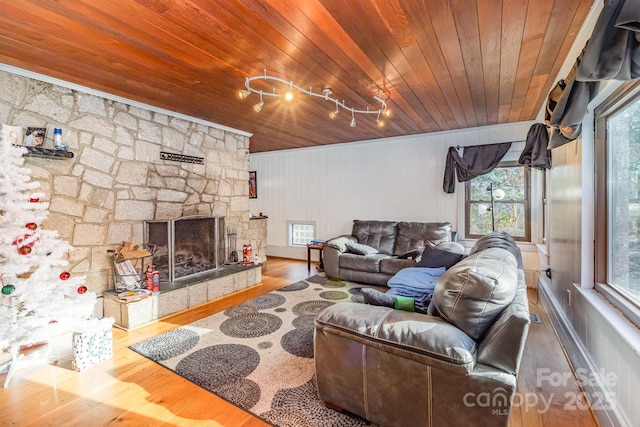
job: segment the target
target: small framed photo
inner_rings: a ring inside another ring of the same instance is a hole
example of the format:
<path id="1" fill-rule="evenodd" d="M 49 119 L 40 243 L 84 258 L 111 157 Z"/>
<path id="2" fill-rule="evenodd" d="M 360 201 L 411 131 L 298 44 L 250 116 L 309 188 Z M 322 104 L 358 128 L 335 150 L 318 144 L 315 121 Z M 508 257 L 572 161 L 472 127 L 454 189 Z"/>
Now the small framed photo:
<path id="1" fill-rule="evenodd" d="M 23 146 L 36 147 L 44 147 L 46 141 L 46 137 L 47 129 L 44 127 L 27 127 L 27 128 L 23 142 Z"/>
<path id="2" fill-rule="evenodd" d="M 256 171 L 249 171 L 249 197 L 250 199 L 255 198 L 257 198 L 257 180 Z"/>

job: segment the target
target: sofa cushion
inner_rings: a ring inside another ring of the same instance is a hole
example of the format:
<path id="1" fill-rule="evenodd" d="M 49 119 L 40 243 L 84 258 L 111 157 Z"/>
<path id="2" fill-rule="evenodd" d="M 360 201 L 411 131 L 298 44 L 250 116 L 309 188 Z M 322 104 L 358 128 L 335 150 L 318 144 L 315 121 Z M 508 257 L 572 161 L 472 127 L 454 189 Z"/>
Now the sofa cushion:
<path id="1" fill-rule="evenodd" d="M 464 256 L 462 253 L 456 253 L 440 248 L 440 246 L 435 247 L 427 246 L 423 251 L 421 259 L 417 262 L 417 267 L 426 267 L 430 268 L 443 267 L 447 269 L 459 262 Z"/>
<path id="2" fill-rule="evenodd" d="M 452 225 L 448 222 L 399 222 L 397 225 L 397 236 L 393 253 L 395 255 L 400 255 L 411 250 L 419 247 L 434 246 L 442 242 L 446 242 L 451 241 L 451 233 Z"/>
<path id="3" fill-rule="evenodd" d="M 351 236 L 338 236 L 340 237 L 333 238 L 329 240 L 325 243 L 325 247 L 326 246 L 336 249 L 340 252 L 346 252 L 347 250 L 346 244 L 353 241 L 355 239 Z"/>
<path id="4" fill-rule="evenodd" d="M 366 256 L 347 252 L 341 255 L 339 259 L 339 265 L 340 269 L 345 269 L 369 272 L 378 273 L 380 272 L 380 264 L 381 260 L 391 257 L 389 255 L 381 254 L 380 253 Z"/>
<path id="5" fill-rule="evenodd" d="M 385 221 L 361 220 L 354 220 L 352 231 L 352 235 L 356 237 L 359 243 L 374 247 L 381 253 L 392 255 L 396 243 L 397 227 L 397 222 Z"/>
<path id="6" fill-rule="evenodd" d="M 416 361 L 420 363 L 452 372 L 467 375 L 472 372 L 476 361 L 476 343 L 461 331 L 442 319 L 418 313 L 402 311 L 386 307 L 344 302 L 335 304 L 321 311 L 315 319 L 316 333 L 321 332 L 334 334 L 375 348 L 379 348 L 386 352 Z"/>
<path id="7" fill-rule="evenodd" d="M 351 241 L 347 241 L 345 245 L 348 251 L 356 254 L 363 255 L 371 255 L 375 254 L 379 252 L 376 248 L 363 244 L 357 243 Z"/>
<path id="8" fill-rule="evenodd" d="M 509 251 L 499 248 L 489 248 L 473 254 L 462 260 L 446 271 L 436 286 L 430 310 L 434 309 L 439 315 L 459 328 L 475 340 L 479 340 L 502 312 L 512 301 L 515 295 L 518 282 L 518 268 L 516 259 Z"/>
<path id="9" fill-rule="evenodd" d="M 415 260 L 411 259 L 403 259 L 395 257 L 391 257 L 380 260 L 380 272 L 386 274 L 390 275 L 394 275 L 403 269 L 417 266 Z"/>

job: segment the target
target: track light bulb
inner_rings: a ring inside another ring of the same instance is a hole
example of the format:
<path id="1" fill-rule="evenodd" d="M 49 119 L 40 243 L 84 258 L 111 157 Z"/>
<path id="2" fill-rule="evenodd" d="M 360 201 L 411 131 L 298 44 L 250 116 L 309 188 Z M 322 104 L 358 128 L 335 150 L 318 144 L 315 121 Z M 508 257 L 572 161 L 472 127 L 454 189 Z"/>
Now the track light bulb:
<path id="1" fill-rule="evenodd" d="M 249 90 L 240 90 L 239 93 L 240 98 L 243 99 L 247 98 L 251 93 Z"/>
<path id="2" fill-rule="evenodd" d="M 388 118 L 389 117 L 391 116 L 391 110 L 387 108 L 383 111 L 383 115 Z"/>
<path id="3" fill-rule="evenodd" d="M 339 113 L 339 105 L 337 99 L 336 101 L 336 107 L 335 111 L 330 112 L 329 115 L 331 119 L 335 119 Z"/>
<path id="4" fill-rule="evenodd" d="M 260 91 L 260 102 L 253 106 L 254 111 L 258 113 L 261 111 L 264 105 L 264 103 L 262 97 L 262 91 Z"/>
<path id="5" fill-rule="evenodd" d="M 376 122 L 378 127 L 383 128 L 385 124 L 383 120 L 377 119 Z"/>
<path id="6" fill-rule="evenodd" d="M 352 119 L 350 125 L 351 127 L 355 127 L 356 126 L 356 122 L 355 117 L 352 117 Z"/>
<path id="7" fill-rule="evenodd" d="M 293 83 L 291 82 L 289 82 L 290 88 L 289 86 L 289 91 L 284 95 L 284 99 L 289 102 L 293 100 L 294 96 L 293 95 Z"/>

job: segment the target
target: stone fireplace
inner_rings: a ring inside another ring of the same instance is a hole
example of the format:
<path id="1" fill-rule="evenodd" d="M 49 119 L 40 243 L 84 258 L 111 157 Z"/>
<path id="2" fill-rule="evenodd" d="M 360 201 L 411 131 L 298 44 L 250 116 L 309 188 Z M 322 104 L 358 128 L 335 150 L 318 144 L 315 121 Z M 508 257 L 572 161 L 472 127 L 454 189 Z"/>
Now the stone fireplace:
<path id="1" fill-rule="evenodd" d="M 160 275 L 161 282 L 172 282 L 195 277 L 222 268 L 227 260 L 225 240 L 225 217 L 197 215 L 162 221 L 144 221 L 145 244 L 155 249 L 153 262 Z"/>

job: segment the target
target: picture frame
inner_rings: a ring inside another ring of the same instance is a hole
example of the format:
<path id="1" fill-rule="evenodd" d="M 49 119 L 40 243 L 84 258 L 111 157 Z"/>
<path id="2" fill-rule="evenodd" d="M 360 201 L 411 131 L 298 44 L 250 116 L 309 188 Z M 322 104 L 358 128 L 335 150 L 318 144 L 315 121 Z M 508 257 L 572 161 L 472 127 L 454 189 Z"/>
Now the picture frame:
<path id="1" fill-rule="evenodd" d="M 46 127 L 27 127 L 24 139 L 23 140 L 23 145 L 29 147 L 44 147 L 46 142 L 46 135 L 47 131 Z"/>
<path id="2" fill-rule="evenodd" d="M 257 198 L 257 176 L 256 171 L 249 171 L 249 199 L 253 199 Z"/>

